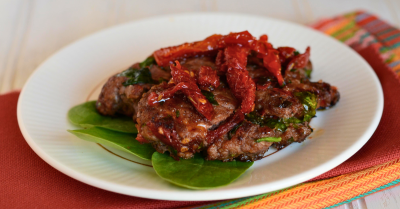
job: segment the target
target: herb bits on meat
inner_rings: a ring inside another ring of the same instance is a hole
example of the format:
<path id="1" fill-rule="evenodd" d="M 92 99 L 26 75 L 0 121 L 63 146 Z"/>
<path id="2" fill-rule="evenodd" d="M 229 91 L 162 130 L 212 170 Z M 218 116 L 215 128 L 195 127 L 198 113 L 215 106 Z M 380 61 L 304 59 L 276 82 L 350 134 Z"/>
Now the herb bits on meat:
<path id="1" fill-rule="evenodd" d="M 297 49 L 290 47 L 281 47 L 275 48 L 268 41 L 268 35 L 262 35 L 258 39 L 246 31 L 225 35 L 216 34 L 200 41 L 159 49 L 141 63 L 135 64 L 125 71 L 110 78 L 103 88 L 97 103 L 97 111 L 104 115 L 124 114 L 132 117 L 137 124 L 138 133 L 137 140 L 142 143 L 149 143 L 160 153 L 169 152 L 176 160 L 193 158 L 196 153 L 200 153 L 208 160 L 233 161 L 255 161 L 261 159 L 271 146 L 280 149 L 292 143 L 304 141 L 313 131 L 309 124 L 318 109 L 329 109 L 339 101 L 340 96 L 336 87 L 322 81 L 310 82 L 312 67 L 310 59 L 311 48 Z"/>

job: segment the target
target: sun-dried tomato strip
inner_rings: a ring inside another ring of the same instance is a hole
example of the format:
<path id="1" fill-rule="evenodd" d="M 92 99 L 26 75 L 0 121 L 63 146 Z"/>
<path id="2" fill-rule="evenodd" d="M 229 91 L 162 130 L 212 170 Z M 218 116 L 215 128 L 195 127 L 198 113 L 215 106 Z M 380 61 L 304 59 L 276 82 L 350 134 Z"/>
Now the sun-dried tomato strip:
<path id="1" fill-rule="evenodd" d="M 148 95 L 148 99 L 147 101 L 149 106 L 151 106 L 155 105 L 158 101 L 158 96 L 155 92 L 151 92 L 149 96 Z"/>
<path id="2" fill-rule="evenodd" d="M 145 143 L 149 143 L 151 142 L 147 140 L 140 134 L 138 134 L 136 138 L 136 140 L 140 142 L 141 144 Z"/>
<path id="3" fill-rule="evenodd" d="M 227 46 L 224 51 L 224 63 L 221 67 L 227 69 L 226 77 L 230 88 L 232 92 L 237 99 L 241 101 L 241 106 L 240 111 L 243 113 L 247 113 L 251 112 L 254 106 L 256 86 L 254 82 L 249 75 L 246 69 L 247 61 L 247 57 L 249 50 L 249 48 L 237 46 Z"/>
<path id="4" fill-rule="evenodd" d="M 297 69 L 301 69 L 306 67 L 309 61 L 310 53 L 310 47 L 307 47 L 307 48 L 304 54 L 297 55 L 292 58 L 287 66 L 287 69 L 285 70 L 291 70 L 292 68 Z"/>
<path id="5" fill-rule="evenodd" d="M 163 92 L 158 96 L 158 100 L 169 98 L 173 96 L 175 92 L 181 90 L 188 98 L 197 111 L 210 121 L 213 114 L 213 108 L 211 104 L 201 92 L 201 91 L 197 85 L 194 77 L 191 77 L 189 72 L 186 68 L 182 67 L 178 61 L 176 61 L 176 66 L 172 65 L 170 66 L 171 70 L 172 78 L 176 85 L 173 87 L 168 89 Z"/>
<path id="6" fill-rule="evenodd" d="M 210 67 L 206 66 L 202 66 L 200 69 L 199 73 L 198 84 L 199 84 L 201 88 L 205 89 L 211 86 L 215 88 L 217 88 L 220 84 L 219 76 L 217 75 L 217 71 L 214 70 Z"/>
<path id="7" fill-rule="evenodd" d="M 164 125 L 161 121 L 157 123 L 155 123 L 150 121 L 146 123 L 146 125 L 156 137 L 167 145 L 172 146 L 175 148 L 177 148 L 173 146 L 177 143 L 175 142 L 179 142 L 178 136 L 175 130 L 173 129 L 169 129 L 163 126 L 169 126 L 165 124 Z"/>
<path id="8" fill-rule="evenodd" d="M 205 40 L 191 43 L 185 43 L 181 45 L 170 47 L 160 49 L 154 52 L 153 54 L 158 65 L 161 66 L 167 66 L 172 62 L 179 59 L 193 56 L 200 55 L 216 53 L 219 48 L 221 47 L 218 42 L 222 35 L 216 34 L 206 38 Z"/>
<path id="9" fill-rule="evenodd" d="M 172 124 L 172 128 L 170 122 L 165 121 L 161 121 L 153 122 L 150 121 L 146 123 L 146 125 L 155 136 L 161 141 L 165 144 L 172 147 L 172 148 L 176 150 L 180 150 L 182 145 L 181 146 L 180 141 L 177 133 Z M 172 153 L 169 154 L 176 160 L 180 160 L 178 159 L 180 158 Z"/>
<path id="10" fill-rule="evenodd" d="M 159 66 L 166 66 L 172 62 L 179 59 L 201 55 L 215 55 L 219 49 L 226 47 L 227 45 L 238 44 L 242 46 L 253 48 L 256 45 L 257 41 L 248 31 L 242 31 L 244 32 L 232 33 L 224 36 L 217 34 L 211 36 L 206 38 L 205 40 L 191 43 L 185 43 L 181 45 L 159 49 L 153 53 L 156 61 Z"/>
<path id="11" fill-rule="evenodd" d="M 236 111 L 235 114 L 228 118 L 225 123 L 221 125 L 216 129 L 212 131 L 209 131 L 207 135 L 207 143 L 210 144 L 214 142 L 217 139 L 221 137 L 225 134 L 229 132 L 231 130 L 238 124 L 242 121 L 244 120 L 244 114 L 240 111 Z"/>
<path id="12" fill-rule="evenodd" d="M 259 42 L 263 43 L 266 47 L 268 49 L 269 49 L 273 48 L 272 44 L 268 42 L 268 36 L 265 34 L 264 34 L 260 36 L 259 41 Z"/>
<path id="13" fill-rule="evenodd" d="M 232 33 L 224 36 L 216 34 L 209 37 L 202 41 L 191 43 L 187 43 L 177 46 L 163 48 L 154 52 L 154 56 L 158 65 L 162 66 L 166 66 L 175 60 L 190 57 L 201 55 L 215 55 L 219 50 L 231 45 L 237 45 L 248 48 L 257 52 L 259 58 L 263 58 L 268 70 L 276 76 L 278 80 L 281 85 L 283 84 L 283 79 L 281 73 L 281 69 L 276 67 L 277 66 L 276 59 L 269 52 L 273 49 L 272 45 L 268 42 L 268 36 L 262 35 L 259 40 L 255 39 L 248 31 L 242 31 L 244 32 Z M 217 65 L 223 63 L 219 63 L 221 59 L 221 52 L 219 52 L 216 61 Z M 221 68 L 221 73 L 226 72 L 227 68 Z M 296 62 L 300 62 L 303 60 L 299 60 Z M 267 58 L 263 57 L 267 56 Z M 272 62 L 271 64 L 268 62 Z"/>
<path id="14" fill-rule="evenodd" d="M 275 50 L 269 49 L 267 55 L 263 56 L 263 63 L 264 67 L 276 77 L 278 81 L 279 85 L 283 85 L 284 80 L 283 79 L 281 72 L 281 64 L 279 56 L 279 53 Z"/>
<path id="15" fill-rule="evenodd" d="M 219 41 L 219 44 L 223 47 L 230 45 L 235 45 L 239 44 L 240 46 L 253 48 L 255 45 L 257 41 L 248 31 L 242 31 L 244 32 L 232 33 L 221 37 Z"/>
<path id="16" fill-rule="evenodd" d="M 170 65 L 172 78 L 174 82 L 175 83 L 177 84 L 181 82 L 185 82 L 192 83 L 196 84 L 196 80 L 195 77 L 190 75 L 190 71 L 186 68 L 180 65 L 179 61 L 175 61 L 176 66 L 172 64 Z"/>
<path id="17" fill-rule="evenodd" d="M 287 63 L 285 62 L 289 60 L 295 55 L 294 53 L 296 50 L 294 48 L 290 47 L 278 47 L 277 50 L 279 52 L 279 56 L 281 63 Z"/>

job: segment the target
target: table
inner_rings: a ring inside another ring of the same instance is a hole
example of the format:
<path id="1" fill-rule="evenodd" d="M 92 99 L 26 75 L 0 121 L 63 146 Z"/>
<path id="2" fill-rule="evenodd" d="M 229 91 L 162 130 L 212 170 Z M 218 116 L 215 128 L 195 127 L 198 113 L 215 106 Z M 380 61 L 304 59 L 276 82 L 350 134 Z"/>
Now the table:
<path id="1" fill-rule="evenodd" d="M 338 0 L 334 1 L 328 0 L 248 0 L 244 1 L 236 0 L 149 0 L 143 1 L 135 0 L 13 0 L 0 0 L 0 93 L 21 89 L 33 71 L 45 60 L 51 55 L 63 47 L 83 37 L 101 29 L 125 22 L 154 16 L 190 12 L 229 12 L 251 14 L 276 18 L 303 24 L 309 24 L 317 20 L 356 10 L 365 10 L 375 14 L 396 27 L 400 27 L 400 1 L 394 0 Z M 377 193 L 336 208 L 347 209 L 393 209 L 400 208 L 400 186 Z"/>

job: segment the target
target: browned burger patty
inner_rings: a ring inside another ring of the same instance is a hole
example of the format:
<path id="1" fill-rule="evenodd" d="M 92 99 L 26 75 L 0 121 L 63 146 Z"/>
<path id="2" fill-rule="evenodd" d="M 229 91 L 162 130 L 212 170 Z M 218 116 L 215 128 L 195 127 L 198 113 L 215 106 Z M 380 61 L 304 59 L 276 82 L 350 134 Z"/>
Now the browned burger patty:
<path id="1" fill-rule="evenodd" d="M 242 161 L 255 161 L 261 159 L 273 143 L 265 141 L 257 142 L 257 139 L 268 137 L 281 137 L 283 141 L 275 144 L 279 147 L 286 146 L 293 142 L 302 142 L 307 136 L 311 134 L 312 130 L 307 124 L 302 124 L 290 125 L 283 133 L 282 131 L 265 126 L 261 126 L 253 123 L 245 119 L 239 126 L 235 132 L 231 136 L 227 135 L 219 139 L 213 144 L 208 147 L 207 152 L 207 160 L 219 160 L 228 161 L 236 159 Z"/>
<path id="2" fill-rule="evenodd" d="M 112 116 L 118 113 L 123 115 L 132 116 L 135 121 L 136 119 L 136 114 L 138 110 L 138 103 L 143 93 L 147 91 L 151 88 L 152 84 L 143 84 L 124 86 L 123 83 L 129 78 L 122 76 L 115 76 L 111 77 L 103 87 L 99 97 L 96 104 L 97 109 L 101 114 L 106 115 Z"/>
<path id="3" fill-rule="evenodd" d="M 98 112 L 104 115 L 113 116 L 117 114 L 121 114 L 129 116 L 132 116 L 134 121 L 136 121 L 137 114 L 138 110 L 138 105 L 139 101 L 144 93 L 148 91 L 154 84 L 141 84 L 131 85 L 125 86 L 124 83 L 129 79 L 121 73 L 110 77 L 108 81 L 104 85 L 97 101 L 96 105 Z M 155 81 L 169 80 L 171 76 L 169 69 L 165 70 L 162 69 L 156 65 L 152 65 L 149 69 L 150 70 L 152 79 Z M 131 66 L 133 68 L 139 69 L 139 62 Z"/>
<path id="4" fill-rule="evenodd" d="M 162 152 L 166 151 L 175 152 L 179 157 L 186 158 L 191 158 L 194 153 L 202 151 L 208 145 L 206 139 L 208 131 L 229 117 L 237 107 L 238 103 L 228 88 L 220 87 L 213 91 L 214 97 L 219 105 L 213 105 L 215 114 L 210 121 L 203 117 L 191 104 L 186 96 L 180 93 L 176 94 L 171 98 L 154 105 L 149 105 L 148 101 L 152 92 L 158 94 L 167 88 L 168 84 L 164 83 L 154 87 L 142 97 L 139 103 L 138 122 L 138 129 L 141 136 L 149 142 L 155 144 L 155 148 Z M 170 137 L 160 136 L 165 132 L 169 132 Z M 160 145 L 160 143 L 167 144 L 169 148 Z"/>
<path id="5" fill-rule="evenodd" d="M 316 96 L 317 108 L 321 109 L 330 107 L 336 104 L 340 97 L 337 88 L 323 82 L 309 82 L 312 66 L 310 61 L 304 69 L 293 69 L 284 73 L 284 80 L 286 84 L 283 88 L 279 86 L 275 77 L 262 66 L 262 62 L 255 58 L 250 57 L 247 68 L 249 75 L 257 85 L 255 104 L 253 112 L 246 115 L 244 120 L 229 132 L 218 138 L 211 144 L 207 139 L 207 134 L 217 128 L 222 124 L 239 109 L 240 102 L 234 97 L 225 81 L 225 77 L 220 75 L 221 86 L 208 89 L 213 95 L 218 105 L 212 104 L 214 113 L 210 121 L 203 117 L 190 102 L 188 97 L 178 90 L 171 98 L 159 101 L 155 104 L 149 102 L 153 95 L 159 95 L 172 85 L 165 82 L 158 84 L 140 84 L 124 86 L 123 84 L 128 78 L 120 75 L 112 76 L 104 86 L 97 102 L 97 108 L 100 113 L 106 115 L 114 115 L 118 113 L 131 116 L 137 121 L 138 135 L 137 140 L 144 143 L 151 143 L 159 153 L 170 152 L 171 156 L 185 158 L 192 158 L 194 153 L 202 152 L 208 160 L 216 160 L 229 161 L 233 160 L 248 161 L 260 160 L 272 145 L 280 149 L 294 142 L 302 142 L 312 133 L 312 129 L 309 125 L 309 121 L 303 120 L 305 113 L 305 107 L 300 98 L 295 95 L 300 92 L 310 92 Z M 215 63 L 215 57 L 197 57 L 181 60 L 181 64 L 197 76 L 202 66 L 207 66 L 215 70 L 219 70 Z M 168 70 L 152 64 L 149 68 L 153 81 L 167 81 L 172 77 Z M 281 138 L 279 142 L 274 142 L 258 140 L 267 137 Z"/>

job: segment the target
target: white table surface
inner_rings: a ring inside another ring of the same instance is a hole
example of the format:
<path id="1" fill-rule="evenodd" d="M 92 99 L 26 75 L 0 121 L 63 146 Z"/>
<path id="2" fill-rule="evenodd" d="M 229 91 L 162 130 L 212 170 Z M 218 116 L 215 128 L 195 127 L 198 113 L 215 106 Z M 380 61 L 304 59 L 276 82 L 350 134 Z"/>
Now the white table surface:
<path id="1" fill-rule="evenodd" d="M 282 19 L 302 24 L 309 24 L 321 18 L 325 18 L 360 9 L 374 13 L 396 27 L 400 27 L 400 0 L 394 0 L 265 0 L 137 0 L 0 0 L 0 93 L 21 89 L 33 70 L 54 52 L 76 40 L 101 29 L 129 21 L 160 15 L 188 12 L 226 12 L 245 13 Z M 376 193 L 348 204 L 337 207 L 342 209 L 346 208 L 363 209 L 400 209 L 400 186 L 391 189 Z"/>

